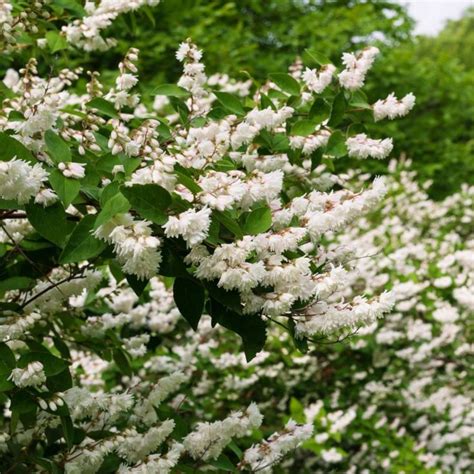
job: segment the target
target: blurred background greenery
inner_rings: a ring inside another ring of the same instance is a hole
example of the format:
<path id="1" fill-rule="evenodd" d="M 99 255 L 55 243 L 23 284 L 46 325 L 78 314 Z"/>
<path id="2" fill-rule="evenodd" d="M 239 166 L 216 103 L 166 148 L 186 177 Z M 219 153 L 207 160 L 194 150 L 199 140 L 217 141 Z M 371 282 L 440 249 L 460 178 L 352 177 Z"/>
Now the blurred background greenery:
<path id="1" fill-rule="evenodd" d="M 207 73 L 224 72 L 236 78 L 246 78 L 247 73 L 258 82 L 264 82 L 268 73 L 285 70 L 307 47 L 323 52 L 338 64 L 341 52 L 356 49 L 370 43 L 378 46 L 382 53 L 370 75 L 367 91 L 371 103 L 393 91 L 399 96 L 411 91 L 417 96 L 417 104 L 413 112 L 402 120 L 372 124 L 369 133 L 393 136 L 395 145 L 393 156 L 403 153 L 412 158 L 421 180 L 434 179 L 431 196 L 439 199 L 457 190 L 464 181 L 474 185 L 474 9 L 467 10 L 462 19 L 449 22 L 437 36 L 415 36 L 414 24 L 405 7 L 394 0 L 164 0 L 156 7 L 142 9 L 120 17 L 106 34 L 120 39 L 117 47 L 103 54 L 84 58 L 84 51 L 65 50 L 58 52 L 56 67 L 72 66 L 79 58 L 91 68 L 104 71 L 104 79 L 113 74 L 122 54 L 132 45 L 141 49 L 140 75 L 149 86 L 174 80 L 180 75 L 180 66 L 174 56 L 177 45 L 189 36 L 204 50 Z M 19 67 L 31 51 L 26 47 L 24 57 L 17 56 L 14 64 L 9 57 L 0 58 L 0 72 L 10 66 Z M 369 171 L 380 173 L 386 169 L 386 163 L 368 162 L 362 163 Z M 355 165 L 345 159 L 338 168 Z M 61 0 L 61 4 L 75 5 L 76 0 Z"/>

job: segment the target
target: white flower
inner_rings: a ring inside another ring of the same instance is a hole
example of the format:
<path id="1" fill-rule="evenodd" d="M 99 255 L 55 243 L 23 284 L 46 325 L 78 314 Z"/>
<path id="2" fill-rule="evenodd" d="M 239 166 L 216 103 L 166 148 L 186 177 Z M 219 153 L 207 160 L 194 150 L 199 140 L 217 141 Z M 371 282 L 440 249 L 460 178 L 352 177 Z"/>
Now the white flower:
<path id="1" fill-rule="evenodd" d="M 156 450 L 174 430 L 175 424 L 173 420 L 169 419 L 162 422 L 160 426 L 150 428 L 146 433 L 139 433 L 133 428 L 127 430 L 121 435 L 117 450 L 117 453 L 131 463 L 135 463 L 144 459 L 149 454 Z"/>
<path id="2" fill-rule="evenodd" d="M 305 83 L 309 90 L 316 93 L 320 93 L 331 83 L 333 75 L 336 70 L 335 66 L 331 64 L 323 66 L 320 70 L 306 68 L 306 69 L 303 73 L 302 77 Z"/>
<path id="3" fill-rule="evenodd" d="M 195 47 L 196 46 L 189 42 L 184 42 L 180 44 L 178 49 L 176 53 L 176 57 L 178 61 L 183 62 L 187 58 L 192 61 L 198 62 L 202 56 L 202 52 Z"/>
<path id="4" fill-rule="evenodd" d="M 149 221 L 135 221 L 130 214 L 119 214 L 110 221 L 100 226 L 93 234 L 98 238 L 113 244 L 115 252 L 124 272 L 136 275 L 140 279 L 150 278 L 155 275 L 161 262 L 161 254 L 159 250 L 160 240 L 152 234 Z"/>
<path id="5" fill-rule="evenodd" d="M 48 174 L 38 162 L 32 166 L 23 160 L 19 160 L 15 157 L 9 161 L 0 161 L 0 198 L 7 200 L 15 200 L 22 204 L 26 203 L 40 191 L 42 184 L 47 178 Z"/>
<path id="6" fill-rule="evenodd" d="M 138 79 L 135 75 L 128 73 L 122 73 L 116 80 L 116 85 L 119 90 L 128 90 L 132 88 L 138 83 Z"/>
<path id="7" fill-rule="evenodd" d="M 332 448 L 328 450 L 323 450 L 321 453 L 322 458 L 328 463 L 336 463 L 340 462 L 343 458 L 342 454 L 335 449 L 337 448 Z"/>
<path id="8" fill-rule="evenodd" d="M 250 467 L 253 472 L 259 472 L 264 474 L 268 474 L 272 472 L 272 467 L 280 462 L 288 452 L 292 451 L 302 443 L 311 437 L 313 432 L 313 428 L 312 424 L 299 425 L 290 419 L 282 432 L 275 433 L 259 444 L 253 446 L 244 452 L 242 463 Z"/>
<path id="9" fill-rule="evenodd" d="M 42 188 L 38 193 L 35 198 L 35 203 L 43 205 L 45 207 L 47 207 L 55 203 L 58 199 L 58 197 L 55 192 L 51 189 L 47 188 Z"/>
<path id="10" fill-rule="evenodd" d="M 31 387 L 40 385 L 46 382 L 46 376 L 44 372 L 44 367 L 42 363 L 36 361 L 27 365 L 27 367 L 23 369 L 19 368 L 13 369 L 11 374 L 9 378 L 16 385 L 21 388 L 27 387 Z"/>
<path id="11" fill-rule="evenodd" d="M 120 15 L 137 9 L 142 6 L 148 5 L 153 6 L 158 4 L 161 0 L 101 0 L 99 3 L 95 2 L 87 1 L 85 5 L 86 15 L 80 20 L 76 20 L 62 28 L 68 42 L 79 48 L 89 51 L 99 50 L 100 51 L 105 51 L 115 44 L 115 40 L 109 38 L 105 39 L 101 36 L 101 31 L 109 27 L 116 18 Z"/>
<path id="12" fill-rule="evenodd" d="M 198 198 L 202 204 L 207 205 L 212 208 L 221 211 L 232 207 L 235 203 L 240 201 L 246 192 L 247 187 L 241 179 L 246 176 L 241 171 L 231 171 L 230 173 L 216 172 L 211 171 L 201 178 L 198 183 L 202 190 L 199 194 Z"/>
<path id="13" fill-rule="evenodd" d="M 259 427 L 262 422 L 262 416 L 256 404 L 252 402 L 245 412 L 239 411 L 232 414 L 226 419 L 212 423 L 198 423 L 197 428 L 183 439 L 183 445 L 193 459 L 198 459 L 207 460 L 216 459 L 234 437 L 244 437 L 248 431 Z"/>
<path id="14" fill-rule="evenodd" d="M 379 159 L 384 159 L 390 154 L 393 148 L 393 143 L 391 138 L 381 139 L 371 139 L 364 133 L 362 133 L 346 139 L 346 144 L 348 148 L 348 153 L 350 157 L 364 159 L 369 157 Z"/>
<path id="15" fill-rule="evenodd" d="M 291 148 L 296 149 L 302 149 L 302 153 L 305 155 L 310 155 L 317 149 L 321 147 L 326 146 L 329 140 L 331 133 L 326 130 L 319 130 L 311 135 L 305 137 L 301 136 L 290 136 L 290 144 Z"/>
<path id="16" fill-rule="evenodd" d="M 86 164 L 80 163 L 70 162 L 64 163 L 62 162 L 58 164 L 58 168 L 62 173 L 65 177 L 75 179 L 81 179 L 85 177 L 85 168 Z"/>
<path id="17" fill-rule="evenodd" d="M 207 239 L 210 222 L 211 209 L 205 207 L 199 211 L 191 209 L 182 213 L 177 216 L 171 216 L 163 227 L 164 227 L 165 235 L 169 237 L 176 237 L 181 236 L 186 242 L 189 248 L 198 244 Z"/>
<path id="18" fill-rule="evenodd" d="M 124 173 L 124 166 L 122 165 L 115 165 L 112 170 L 112 174 Z"/>
<path id="19" fill-rule="evenodd" d="M 364 85 L 365 77 L 379 52 L 378 48 L 374 47 L 370 47 L 356 54 L 350 53 L 344 53 L 342 57 L 342 61 L 345 66 L 345 68 L 338 76 L 340 84 L 345 88 L 352 91 L 360 88 Z"/>
<path id="20" fill-rule="evenodd" d="M 402 117 L 408 114 L 413 108 L 415 104 L 415 97 L 411 92 L 398 101 L 393 92 L 385 98 L 387 99 L 379 100 L 373 105 L 374 117 L 375 121 L 378 121 L 388 117 L 391 120 L 398 117 Z"/>

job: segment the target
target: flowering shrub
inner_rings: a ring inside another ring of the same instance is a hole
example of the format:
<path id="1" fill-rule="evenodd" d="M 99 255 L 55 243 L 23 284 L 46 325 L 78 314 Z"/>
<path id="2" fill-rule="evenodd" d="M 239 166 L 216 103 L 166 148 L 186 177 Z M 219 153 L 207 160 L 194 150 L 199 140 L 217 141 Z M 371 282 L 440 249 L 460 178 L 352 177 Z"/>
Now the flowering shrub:
<path id="1" fill-rule="evenodd" d="M 343 462 L 347 469 L 404 469 L 466 469 L 470 466 L 465 447 L 472 433 L 468 416 L 470 399 L 462 392 L 466 369 L 458 359 L 470 350 L 463 326 L 472 309 L 472 250 L 468 243 L 473 219 L 468 210 L 474 193 L 470 188 L 440 204 L 431 203 L 406 172 L 388 182 L 333 175 L 336 158 L 387 158 L 393 147 L 391 138 L 368 137 L 363 123 L 405 116 L 415 104 L 412 93 L 399 99 L 392 94 L 370 106 L 361 89 L 379 50 L 374 47 L 343 55 L 339 68 L 314 51 L 287 73 L 271 73 L 266 84 L 238 83 L 224 76 L 206 77 L 201 51 L 189 39 L 180 45 L 176 55 L 184 70 L 177 84 L 156 85 L 153 104 L 139 96 L 138 50 L 131 48 L 121 62 L 112 87 L 101 82 L 98 72 L 67 69 L 43 78 L 33 57 L 20 71 L 7 71 L 0 123 L 1 360 L 0 381 L 3 402 L 1 464 L 4 472 L 188 472 L 208 470 L 266 472 L 276 469 L 310 472 Z M 103 2 L 87 5 L 87 15 L 64 26 L 62 38 L 90 51 L 113 46 L 101 33 L 123 11 L 155 2 Z M 350 350 L 333 349 L 330 343 L 358 331 L 365 335 L 351 340 Z M 19 26 L 5 1 L 2 23 Z M 376 321 L 396 303 L 395 311 L 381 327 Z M 374 428 L 384 433 L 385 442 L 375 439 Z"/>

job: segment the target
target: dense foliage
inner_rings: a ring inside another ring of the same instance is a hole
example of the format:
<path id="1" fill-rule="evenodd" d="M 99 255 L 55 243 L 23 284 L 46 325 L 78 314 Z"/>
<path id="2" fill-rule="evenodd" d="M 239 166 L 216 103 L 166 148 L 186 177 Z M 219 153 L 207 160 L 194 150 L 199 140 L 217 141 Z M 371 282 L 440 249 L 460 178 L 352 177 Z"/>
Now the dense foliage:
<path id="1" fill-rule="evenodd" d="M 440 199 L 460 189 L 461 184 L 467 181 L 473 185 L 473 91 L 472 38 L 472 10 L 468 11 L 463 19 L 450 22 L 438 37 L 413 37 L 413 22 L 400 2 L 377 0 L 328 1 L 324 0 L 243 1 L 177 0 L 166 2 L 136 0 L 119 2 L 121 13 L 110 22 L 106 20 L 100 28 L 100 38 L 115 38 L 114 48 L 105 49 L 103 41 L 85 43 L 69 30 L 70 44 L 83 48 L 71 48 L 60 32 L 73 18 L 77 20 L 86 14 L 81 2 L 75 0 L 51 0 L 47 2 L 11 2 L 19 8 L 31 9 L 40 17 L 46 13 L 48 22 L 36 20 L 15 36 L 18 47 L 13 54 L 4 54 L 0 60 L 0 71 L 4 72 L 9 67 L 20 68 L 32 57 L 41 58 L 39 72 L 46 75 L 51 73 L 49 57 L 53 53 L 56 70 L 80 66 L 87 70 L 100 70 L 104 81 L 110 84 L 114 79 L 113 70 L 131 45 L 140 49 L 141 93 L 152 98 L 155 84 L 175 82 L 182 72 L 174 59 L 175 46 L 189 36 L 206 51 L 206 63 L 209 76 L 218 73 L 245 80 L 251 77 L 257 85 L 264 83 L 269 73 L 283 71 L 291 65 L 297 56 L 304 56 L 307 48 L 323 51 L 332 61 L 337 61 L 340 51 L 358 49 L 372 43 L 381 49 L 381 57 L 372 73 L 374 78 L 367 91 L 372 102 L 393 92 L 401 94 L 413 91 L 418 98 L 418 107 L 406 121 L 392 123 L 385 131 L 375 124 L 374 133 L 387 133 L 395 138 L 395 154 L 406 153 L 414 160 L 414 166 L 421 180 L 435 180 L 429 192 L 432 197 Z M 385 167 L 369 159 L 362 166 L 373 174 L 384 174 Z M 361 165 L 347 161 L 339 164 L 339 171 Z M 412 71 L 407 79 L 398 72 L 404 70 Z M 98 38 L 93 29 L 85 33 L 91 38 Z M 100 56 L 90 49 L 100 48 Z M 108 8 L 113 3 L 101 2 Z"/>
<path id="2" fill-rule="evenodd" d="M 393 45 L 406 37 L 409 22 L 402 8 L 391 2 L 332 2 L 270 2 L 264 11 L 261 2 L 195 2 L 179 24 L 175 17 L 176 5 L 158 0 L 104 0 L 82 6 L 73 0 L 0 3 L 5 68 L 2 105 L 0 116 L 0 399 L 0 471 L 5 472 L 99 473 L 238 472 L 468 472 L 473 466 L 468 450 L 472 433 L 472 398 L 466 389 L 469 375 L 465 356 L 473 352 L 467 325 L 474 309 L 473 188 L 468 186 L 441 202 L 431 201 L 407 163 L 391 164 L 385 179 L 353 171 L 353 165 L 389 157 L 395 142 L 383 132 L 417 106 L 409 88 L 375 98 L 376 87 L 369 87 L 370 101 L 362 90 L 380 50 L 374 46 L 362 48 L 347 25 L 360 24 L 365 41 L 375 27 L 392 33 L 384 40 Z M 205 38 L 212 56 L 242 38 L 238 49 L 221 71 L 235 71 L 253 52 L 275 51 L 253 71 L 260 79 L 236 80 L 220 72 L 207 77 L 202 51 L 191 40 L 180 37 L 195 14 L 196 35 Z M 310 49 L 293 62 L 313 22 L 331 15 L 346 15 L 348 23 L 334 26 L 334 40 L 323 52 Z M 299 30 L 287 32 L 277 18 L 302 19 Z M 162 11 L 163 32 L 149 32 L 142 21 L 156 22 Z M 252 22 L 261 21 L 260 50 L 247 47 L 256 41 Z M 218 26 L 221 35 L 231 31 L 226 43 L 205 29 L 206 24 Z M 157 64 L 152 55 L 161 47 L 165 65 Z M 145 52 L 143 61 L 132 40 L 134 36 Z M 236 18 L 246 18 L 236 30 L 228 25 Z M 335 45 L 351 48 L 339 58 Z M 118 71 L 109 71 L 119 52 Z M 178 52 L 168 55 L 173 42 Z"/>

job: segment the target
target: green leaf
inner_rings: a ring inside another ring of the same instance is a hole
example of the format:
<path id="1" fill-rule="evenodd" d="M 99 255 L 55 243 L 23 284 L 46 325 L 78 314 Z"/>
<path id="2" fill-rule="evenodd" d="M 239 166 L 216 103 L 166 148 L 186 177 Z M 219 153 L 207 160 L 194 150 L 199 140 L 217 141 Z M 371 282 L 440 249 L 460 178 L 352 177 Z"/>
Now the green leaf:
<path id="1" fill-rule="evenodd" d="M 6 278 L 0 282 L 0 293 L 10 290 L 14 290 L 18 289 L 22 290 L 31 288 L 35 284 L 35 280 L 31 278 L 24 276 L 16 276 L 14 277 Z"/>
<path id="2" fill-rule="evenodd" d="M 313 104 L 309 112 L 309 117 L 315 124 L 319 124 L 325 120 L 329 118 L 331 112 L 331 108 L 324 99 L 318 97 Z"/>
<path id="3" fill-rule="evenodd" d="M 174 97 L 170 96 L 169 101 L 170 99 L 170 103 L 175 110 L 179 114 L 181 122 L 184 124 L 186 124 L 189 115 L 189 111 L 188 107 L 184 101 L 177 97 Z"/>
<path id="4" fill-rule="evenodd" d="M 123 194 L 117 193 L 106 202 L 97 217 L 94 227 L 97 228 L 111 219 L 116 215 L 128 212 L 130 208 L 130 204 Z"/>
<path id="5" fill-rule="evenodd" d="M 331 110 L 330 119 L 329 117 L 328 126 L 330 127 L 334 127 L 340 124 L 343 118 L 347 105 L 345 97 L 343 92 L 339 92 L 334 99 Z"/>
<path id="6" fill-rule="evenodd" d="M 290 401 L 290 412 L 292 419 L 299 423 L 304 423 L 306 419 L 306 417 L 304 413 L 304 408 L 302 404 L 296 398 L 292 397 Z"/>
<path id="7" fill-rule="evenodd" d="M 57 194 L 66 209 L 70 205 L 77 196 L 80 190 L 81 184 L 79 180 L 65 177 L 60 170 L 55 169 L 50 172 L 49 181 L 53 189 Z"/>
<path id="8" fill-rule="evenodd" d="M 10 409 L 20 414 L 32 412 L 36 411 L 37 407 L 34 397 L 26 390 L 20 390 L 12 396 Z"/>
<path id="9" fill-rule="evenodd" d="M 69 389 L 73 386 L 72 378 L 69 370 L 70 369 L 66 368 L 59 373 L 55 375 L 49 376 L 47 378 L 46 385 L 51 392 L 61 392 L 65 391 Z"/>
<path id="10" fill-rule="evenodd" d="M 46 144 L 50 158 L 56 163 L 65 162 L 71 162 L 71 154 L 70 149 L 68 145 L 64 140 L 51 130 L 47 130 L 44 135 Z"/>
<path id="11" fill-rule="evenodd" d="M 167 190 L 156 184 L 146 184 L 142 185 L 135 185 L 131 187 L 127 187 L 123 186 L 121 189 L 122 194 L 127 198 L 133 208 L 144 218 L 150 220 L 155 223 L 161 225 L 165 223 L 167 219 L 167 215 L 165 211 L 170 205 L 172 200 L 171 196 Z"/>
<path id="12" fill-rule="evenodd" d="M 186 90 L 174 84 L 163 84 L 156 87 L 152 93 L 152 94 L 157 95 L 170 96 L 172 97 L 185 98 L 189 97 L 190 93 Z"/>
<path id="13" fill-rule="evenodd" d="M 16 368 L 16 360 L 14 354 L 6 343 L 0 342 L 0 374 L 10 373 L 12 369 Z"/>
<path id="14" fill-rule="evenodd" d="M 216 95 L 217 99 L 222 105 L 226 109 L 231 112 L 237 115 L 245 115 L 245 111 L 239 98 L 232 94 L 224 92 L 219 92 L 215 91 L 214 94 Z"/>
<path id="15" fill-rule="evenodd" d="M 68 447 L 68 450 L 72 448 L 74 444 L 74 428 L 72 420 L 70 416 L 61 416 L 60 419 L 64 438 Z"/>
<path id="16" fill-rule="evenodd" d="M 123 461 L 119 456 L 114 453 L 109 453 L 111 454 L 106 455 L 97 473 L 98 474 L 112 474 L 118 472 L 119 468 Z"/>
<path id="17" fill-rule="evenodd" d="M 210 465 L 222 471 L 227 472 L 237 472 L 236 468 L 230 460 L 225 454 L 221 454 L 216 460 L 213 460 L 209 462 Z"/>
<path id="18" fill-rule="evenodd" d="M 339 158 L 347 154 L 347 147 L 345 143 L 345 137 L 341 131 L 337 130 L 331 134 L 326 147 L 326 154 Z"/>
<path id="19" fill-rule="evenodd" d="M 203 282 L 210 296 L 222 305 L 228 308 L 237 314 L 241 314 L 242 308 L 240 298 L 240 294 L 235 290 L 226 290 L 217 286 L 216 282 Z"/>
<path id="20" fill-rule="evenodd" d="M 368 104 L 368 99 L 365 93 L 361 90 L 358 90 L 353 92 L 352 96 L 349 102 L 349 105 L 353 107 L 365 109 L 370 110 L 373 108 Z"/>
<path id="21" fill-rule="evenodd" d="M 63 205 L 57 202 L 53 205 L 45 208 L 43 206 L 35 204 L 28 204 L 26 207 L 27 216 L 29 221 L 39 234 L 60 247 L 63 247 L 73 224 L 66 220 L 66 215 Z"/>
<path id="22" fill-rule="evenodd" d="M 213 215 L 219 222 L 239 239 L 243 237 L 243 232 L 236 220 L 229 216 L 228 212 L 223 212 L 214 210 Z"/>
<path id="23" fill-rule="evenodd" d="M 295 123 L 292 128 L 291 133 L 292 135 L 301 136 L 307 136 L 315 132 L 316 124 L 313 120 L 308 120 L 304 119 L 306 120 L 301 120 Z"/>
<path id="24" fill-rule="evenodd" d="M 156 22 L 152 12 L 149 6 L 148 5 L 144 5 L 144 6 L 140 8 L 140 12 L 141 12 L 146 16 L 150 23 L 153 28 L 156 26 Z"/>
<path id="25" fill-rule="evenodd" d="M 275 73 L 269 75 L 270 79 L 281 89 L 285 92 L 289 93 L 291 95 L 299 95 L 301 87 L 297 80 L 288 74 L 282 73 Z"/>
<path id="26" fill-rule="evenodd" d="M 202 188 L 192 179 L 194 178 L 189 177 L 185 172 L 178 169 L 177 169 L 175 165 L 175 174 L 179 183 L 183 185 L 188 189 L 194 194 L 196 194 L 202 191 Z"/>
<path id="27" fill-rule="evenodd" d="M 228 445 L 228 448 L 232 450 L 236 455 L 241 460 L 243 453 L 242 451 L 236 443 L 235 441 L 231 441 Z"/>
<path id="28" fill-rule="evenodd" d="M 96 216 L 92 215 L 86 215 L 78 224 L 70 236 L 63 251 L 60 256 L 59 261 L 62 264 L 80 262 L 97 256 L 106 248 L 107 244 L 101 240 L 95 238 L 92 234 L 94 227 Z"/>
<path id="29" fill-rule="evenodd" d="M 196 331 L 204 308 L 205 296 L 204 288 L 198 283 L 191 279 L 177 277 L 175 280 L 173 287 L 173 293 L 175 302 L 183 317 L 184 317 L 194 330 Z"/>
<path id="30" fill-rule="evenodd" d="M 55 336 L 53 339 L 54 345 L 58 350 L 63 358 L 67 359 L 71 359 L 71 356 L 68 345 L 59 337 Z"/>
<path id="31" fill-rule="evenodd" d="M 53 4 L 60 6 L 66 10 L 67 10 L 79 17 L 82 17 L 86 15 L 86 12 L 82 6 L 75 0 L 53 0 Z"/>
<path id="32" fill-rule="evenodd" d="M 33 156 L 27 148 L 22 144 L 13 138 L 6 134 L 0 131 L 0 161 L 8 161 L 15 157 L 24 160 L 28 162 L 36 162 Z"/>
<path id="33" fill-rule="evenodd" d="M 130 286 L 134 291 L 139 298 L 145 289 L 149 281 L 148 279 L 140 279 L 136 276 L 132 274 L 126 274 L 125 277 Z"/>
<path id="34" fill-rule="evenodd" d="M 265 232 L 271 227 L 272 223 L 272 214 L 270 208 L 266 207 L 260 207 L 250 212 L 246 217 L 245 222 L 243 226 L 243 230 L 245 234 L 253 235 L 257 235 L 261 233 Z"/>
<path id="35" fill-rule="evenodd" d="M 38 361 L 42 363 L 44 367 L 44 372 L 46 375 L 48 377 L 56 375 L 62 372 L 67 368 L 67 362 L 53 355 L 49 352 L 37 351 L 33 350 L 22 355 L 18 361 L 18 367 L 25 368 L 30 362 Z"/>
<path id="36" fill-rule="evenodd" d="M 105 115 L 113 118 L 117 118 L 118 114 L 113 104 L 102 98 L 97 97 L 88 102 L 86 106 L 92 109 L 95 109 Z"/>
<path id="37" fill-rule="evenodd" d="M 275 110 L 275 106 L 269 97 L 263 93 L 261 93 L 260 96 L 260 101 L 262 108 L 271 108 L 274 110 Z M 288 97 L 284 94 L 280 93 L 282 95 L 285 100 Z M 279 91 L 274 91 L 277 92 Z"/>
<path id="38" fill-rule="evenodd" d="M 324 152 L 324 148 L 322 147 L 314 151 L 311 155 L 311 170 L 313 171 L 318 166 L 321 164 Z"/>
<path id="39" fill-rule="evenodd" d="M 110 183 L 107 186 L 101 190 L 103 191 L 100 194 L 100 205 L 103 207 L 108 200 L 120 191 L 120 183 L 119 183 L 115 181 Z"/>
<path id="40" fill-rule="evenodd" d="M 128 358 L 123 350 L 122 350 L 118 348 L 113 350 L 113 357 L 114 361 L 121 372 L 130 377 L 132 376 L 132 371 Z"/>
<path id="41" fill-rule="evenodd" d="M 308 59 L 308 58 L 313 61 L 317 64 L 321 66 L 329 64 L 332 64 L 332 61 L 327 57 L 323 54 L 315 50 L 309 49 L 305 49 L 305 55 L 304 59 Z"/>
<path id="42" fill-rule="evenodd" d="M 255 357 L 255 355 L 263 349 L 266 339 L 266 323 L 257 315 L 240 315 L 230 310 L 212 298 L 209 305 L 209 314 L 211 315 L 213 323 L 217 323 L 235 332 L 241 337 L 242 341 L 243 349 L 245 353 L 248 362 Z"/>
<path id="43" fill-rule="evenodd" d="M 159 274 L 163 276 L 171 277 L 175 277 L 182 276 L 188 278 L 189 276 L 186 265 L 184 263 L 182 258 L 175 252 L 173 247 L 169 245 L 167 241 L 165 241 L 165 244 L 162 249 L 162 260 L 160 264 L 159 270 Z"/>
<path id="44" fill-rule="evenodd" d="M 48 31 L 45 36 L 48 45 L 52 53 L 56 53 L 57 52 L 68 48 L 68 43 L 65 37 L 56 31 Z"/>
<path id="45" fill-rule="evenodd" d="M 14 355 L 8 345 L 4 343 L 0 343 L 0 392 L 8 391 L 16 386 L 9 380 L 8 380 L 12 370 L 16 367 L 16 360 Z"/>

